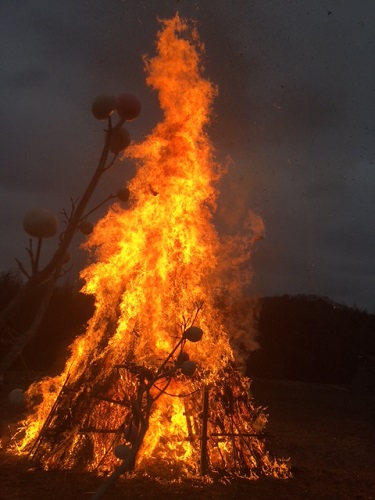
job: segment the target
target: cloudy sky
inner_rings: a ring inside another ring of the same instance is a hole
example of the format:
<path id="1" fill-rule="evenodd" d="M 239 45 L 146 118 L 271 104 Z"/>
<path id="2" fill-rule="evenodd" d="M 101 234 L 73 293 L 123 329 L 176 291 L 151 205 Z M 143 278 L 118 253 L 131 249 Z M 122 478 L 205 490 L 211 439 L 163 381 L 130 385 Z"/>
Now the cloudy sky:
<path id="1" fill-rule="evenodd" d="M 142 54 L 153 55 L 155 35 L 159 27 L 157 19 L 173 17 L 177 9 L 182 16 L 197 19 L 201 38 L 206 47 L 206 75 L 220 87 L 210 134 L 220 162 L 229 157 L 235 162 L 221 186 L 220 211 L 237 213 L 242 209 L 251 209 L 263 218 L 266 226 L 266 238 L 258 244 L 253 257 L 254 277 L 251 291 L 265 295 L 306 293 L 322 295 L 347 304 L 375 311 L 375 233 L 373 229 L 375 180 L 374 104 L 375 78 L 375 3 L 371 0 L 207 0 L 200 1 L 185 0 L 17 0 L 0 3 L 0 124 L 1 128 L 0 197 L 0 226 L 2 233 L 0 252 L 0 271 L 14 267 L 15 257 L 26 261 L 27 238 L 22 228 L 23 215 L 28 208 L 37 206 L 59 212 L 79 196 L 95 166 L 102 146 L 102 125 L 93 119 L 89 110 L 94 96 L 104 91 L 116 94 L 126 91 L 139 95 L 143 105 L 142 117 L 129 125 L 132 138 L 140 141 L 160 118 L 157 96 L 145 86 Z M 99 201 L 134 174 L 132 164 L 123 161 L 107 172 L 94 201 Z"/>

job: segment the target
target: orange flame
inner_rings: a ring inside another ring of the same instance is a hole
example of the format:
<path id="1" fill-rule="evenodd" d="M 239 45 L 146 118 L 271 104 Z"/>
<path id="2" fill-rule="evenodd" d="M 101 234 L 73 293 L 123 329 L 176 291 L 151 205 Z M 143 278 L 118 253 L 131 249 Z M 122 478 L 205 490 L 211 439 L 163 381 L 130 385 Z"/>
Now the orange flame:
<path id="1" fill-rule="evenodd" d="M 210 108 L 215 92 L 214 86 L 200 76 L 199 45 L 193 45 L 190 41 L 176 36 L 185 32 L 188 26 L 177 17 L 165 23 L 165 29 L 159 34 L 158 47 L 159 55 L 147 63 L 148 71 L 147 83 L 158 91 L 165 119 L 143 143 L 131 147 L 127 154 L 138 162 L 139 168 L 136 176 L 129 186 L 135 200 L 130 210 L 123 210 L 115 205 L 105 219 L 99 222 L 88 246 L 95 249 L 97 263 L 85 270 L 81 275 L 87 280 L 86 291 L 97 297 L 97 314 L 115 314 L 114 320 L 118 321 L 117 331 L 110 343 L 116 363 L 123 360 L 124 350 L 134 350 L 135 358 L 147 364 L 157 362 L 170 352 L 183 322 L 191 320 L 197 302 L 204 301 L 204 310 L 199 318 L 199 325 L 209 333 L 205 339 L 205 349 L 195 353 L 200 363 L 219 367 L 222 354 L 231 357 L 227 336 L 217 318 L 214 300 L 222 286 L 217 271 L 220 254 L 220 243 L 211 221 L 217 193 L 212 183 L 219 177 L 212 158 L 213 150 L 204 129 L 208 121 Z M 135 328 L 138 333 L 137 342 L 132 346 Z M 114 311 L 113 304 L 118 302 L 120 313 Z M 197 38 L 194 30 L 191 37 Z"/>
<path id="2" fill-rule="evenodd" d="M 195 395 L 202 384 L 214 386 L 223 382 L 239 384 L 238 389 L 218 390 L 215 398 L 228 408 L 218 420 L 211 417 L 211 430 L 222 436 L 210 458 L 213 464 L 232 450 L 240 424 L 232 418 L 235 406 L 241 416 L 250 416 L 241 433 L 249 434 L 264 425 L 265 417 L 261 412 L 251 415 L 253 408 L 243 402 L 250 384 L 239 375 L 230 375 L 226 367 L 232 366 L 237 355 L 234 338 L 245 344 L 244 321 L 233 322 L 229 333 L 226 315 L 230 302 L 235 303 L 248 276 L 240 266 L 248 261 L 251 243 L 263 226 L 260 219 L 251 215 L 248 241 L 238 238 L 221 242 L 212 222 L 218 193 L 216 184 L 224 170 L 213 159 L 213 148 L 206 132 L 216 88 L 202 76 L 202 47 L 195 29 L 177 16 L 164 22 L 157 39 L 157 55 L 146 63 L 148 85 L 158 91 L 164 119 L 142 143 L 131 145 L 126 154 L 137 162 L 137 174 L 129 185 L 132 198 L 128 210 L 114 204 L 103 219 L 99 221 L 85 246 L 92 252 L 94 262 L 81 273 L 86 282 L 85 292 L 96 296 L 96 308 L 86 332 L 73 343 L 65 371 L 59 378 L 43 380 L 30 388 L 28 398 L 42 394 L 43 399 L 25 424 L 26 436 L 19 449 L 29 446 L 44 425 L 58 430 L 49 432 L 42 460 L 46 468 L 80 466 L 77 449 L 85 456 L 84 467 L 91 470 L 99 468 L 119 434 L 110 441 L 107 436 L 111 429 L 120 429 L 124 421 L 128 421 L 137 391 L 137 375 L 123 368 L 135 365 L 153 374 L 173 350 L 184 331 L 193 324 L 205 332 L 201 342 L 187 343 L 188 355 L 197 363 L 199 376 L 190 380 L 182 375 L 176 376 L 168 384 L 153 388 L 154 393 L 164 392 L 163 397 L 156 398 L 147 435 L 137 461 L 140 467 L 162 460 L 171 463 L 196 464 L 200 429 L 198 398 L 187 400 L 182 397 L 188 393 Z M 263 469 L 272 469 L 262 445 L 257 443 L 257 452 L 264 457 Z M 51 408 L 59 393 L 68 399 L 51 412 Z M 229 432 L 217 432 L 231 421 L 232 438 L 225 437 Z M 77 423 L 72 418 L 73 410 L 85 419 Z M 63 454 L 53 447 L 54 440 L 59 441 Z M 87 437 L 94 427 L 96 434 Z"/>

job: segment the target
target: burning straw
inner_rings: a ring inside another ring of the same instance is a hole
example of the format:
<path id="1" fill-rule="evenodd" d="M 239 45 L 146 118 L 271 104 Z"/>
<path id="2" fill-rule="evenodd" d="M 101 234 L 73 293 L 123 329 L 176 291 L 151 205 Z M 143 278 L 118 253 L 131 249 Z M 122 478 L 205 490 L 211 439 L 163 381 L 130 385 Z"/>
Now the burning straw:
<path id="1" fill-rule="evenodd" d="M 93 263 L 80 274 L 86 281 L 84 292 L 95 295 L 96 309 L 85 333 L 72 344 L 70 358 L 62 375 L 32 384 L 26 396 L 33 411 L 24 423 L 24 437 L 16 448 L 47 469 L 61 468 L 109 473 L 120 464 L 119 473 L 136 468 L 159 474 L 206 474 L 211 471 L 231 472 L 254 478 L 262 474 L 285 477 L 289 474 L 286 464 L 269 456 L 264 444 L 264 428 L 266 417 L 262 409 L 255 406 L 250 393 L 250 383 L 235 366 L 240 354 L 238 346 L 253 350 L 255 343 L 251 336 L 251 310 L 245 321 L 231 321 L 229 313 L 240 299 L 244 285 L 248 282 L 251 244 L 257 237 L 256 228 L 249 226 L 247 236 L 221 241 L 212 223 L 217 197 L 217 182 L 225 172 L 214 160 L 214 151 L 206 132 L 216 87 L 202 76 L 202 47 L 195 28 L 177 16 L 164 22 L 157 36 L 157 56 L 145 61 L 148 85 L 158 92 L 164 119 L 142 143 L 131 145 L 125 153 L 137 163 L 137 174 L 128 186 L 131 193 L 130 207 L 126 210 L 116 203 L 96 226 L 85 246 L 92 256 Z"/>

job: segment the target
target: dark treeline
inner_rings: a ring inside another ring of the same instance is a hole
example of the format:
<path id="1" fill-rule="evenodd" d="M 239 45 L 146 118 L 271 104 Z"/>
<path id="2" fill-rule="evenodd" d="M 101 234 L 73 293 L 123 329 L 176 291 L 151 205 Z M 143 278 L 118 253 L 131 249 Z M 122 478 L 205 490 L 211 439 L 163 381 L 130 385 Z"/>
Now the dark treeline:
<path id="1" fill-rule="evenodd" d="M 301 381 L 345 384 L 351 382 L 356 374 L 360 356 L 375 355 L 375 316 L 361 310 L 332 302 L 330 299 L 314 296 L 301 295 L 295 296 L 284 295 L 261 299 L 258 329 L 261 348 L 250 355 L 248 362 L 248 374 L 252 377 L 296 380 Z"/>
<path id="2" fill-rule="evenodd" d="M 335 383 L 350 383 L 355 375 L 358 364 L 358 355 L 375 355 L 375 316 L 364 311 L 337 304 L 326 298 L 305 295 L 293 296 L 284 295 L 260 299 L 260 311 L 257 325 L 260 348 L 249 356 L 247 372 L 251 377 L 276 379 L 286 379 L 312 382 Z M 22 357 L 18 358 L 11 369 L 26 369 L 42 373 L 57 374 L 63 369 L 69 346 L 75 337 L 84 331 L 85 325 L 95 310 L 93 297 L 81 294 L 68 284 L 55 289 L 48 311 L 38 332 L 24 350 Z M 36 293 L 9 327 L 0 331 L 0 358 L 6 353 L 13 338 L 24 329 L 34 314 L 40 297 Z M 0 275 L 0 310 L 22 285 L 21 281 L 16 274 L 9 272 Z M 248 301 L 248 308 L 254 302 Z"/>

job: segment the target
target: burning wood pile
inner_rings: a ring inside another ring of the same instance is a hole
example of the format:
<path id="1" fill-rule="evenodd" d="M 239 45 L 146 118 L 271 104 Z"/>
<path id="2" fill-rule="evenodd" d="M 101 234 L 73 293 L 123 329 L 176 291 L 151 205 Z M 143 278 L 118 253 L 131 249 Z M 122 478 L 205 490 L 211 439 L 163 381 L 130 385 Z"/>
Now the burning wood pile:
<path id="1" fill-rule="evenodd" d="M 232 321 L 229 312 L 240 297 L 250 274 L 248 263 L 252 244 L 259 238 L 263 224 L 254 214 L 247 218 L 247 236 L 220 239 L 212 223 L 218 192 L 215 185 L 225 171 L 213 161 L 213 148 L 205 131 L 216 89 L 201 73 L 203 47 L 194 28 L 177 16 L 164 22 L 158 35 L 156 56 L 146 62 L 147 84 L 158 91 L 164 119 L 142 143 L 129 145 L 125 154 L 137 163 L 137 174 L 128 186 L 131 196 L 127 210 L 115 203 L 90 234 L 85 245 L 92 255 L 92 264 L 82 272 L 86 292 L 95 296 L 96 308 L 84 334 L 76 339 L 71 348 L 71 356 L 62 375 L 34 383 L 27 392 L 30 415 L 24 423 L 14 450 L 24 453 L 47 469 L 79 469 L 108 473 L 121 464 L 121 472 L 136 469 L 158 474 L 203 474 L 225 471 L 253 478 L 263 474 L 286 478 L 290 473 L 284 461 L 270 457 L 264 442 L 265 413 L 255 406 L 250 393 L 250 381 L 236 368 L 243 349 L 249 352 L 255 345 L 251 337 L 251 312 L 239 322 Z"/>
<path id="2" fill-rule="evenodd" d="M 47 468 L 93 470 L 106 473 L 111 470 L 119 459 L 126 462 L 126 470 L 139 469 L 159 475 L 178 473 L 206 475 L 210 470 L 219 473 L 235 473 L 255 478 L 262 474 L 278 476 L 288 474 L 284 463 L 270 458 L 264 446 L 264 427 L 266 419 L 262 409 L 254 406 L 249 389 L 249 382 L 239 374 L 234 365 L 229 362 L 217 374 L 220 382 L 204 384 L 204 380 L 210 376 L 209 371 L 197 368 L 195 363 L 189 360 L 186 348 L 193 332 L 202 332 L 198 327 L 190 327 L 184 333 L 174 349 L 157 370 L 131 364 L 115 365 L 99 385 L 94 386 L 84 376 L 74 385 L 70 385 L 68 377 L 29 453 L 31 459 L 43 464 Z M 95 372 L 103 371 L 106 362 L 96 364 Z"/>

